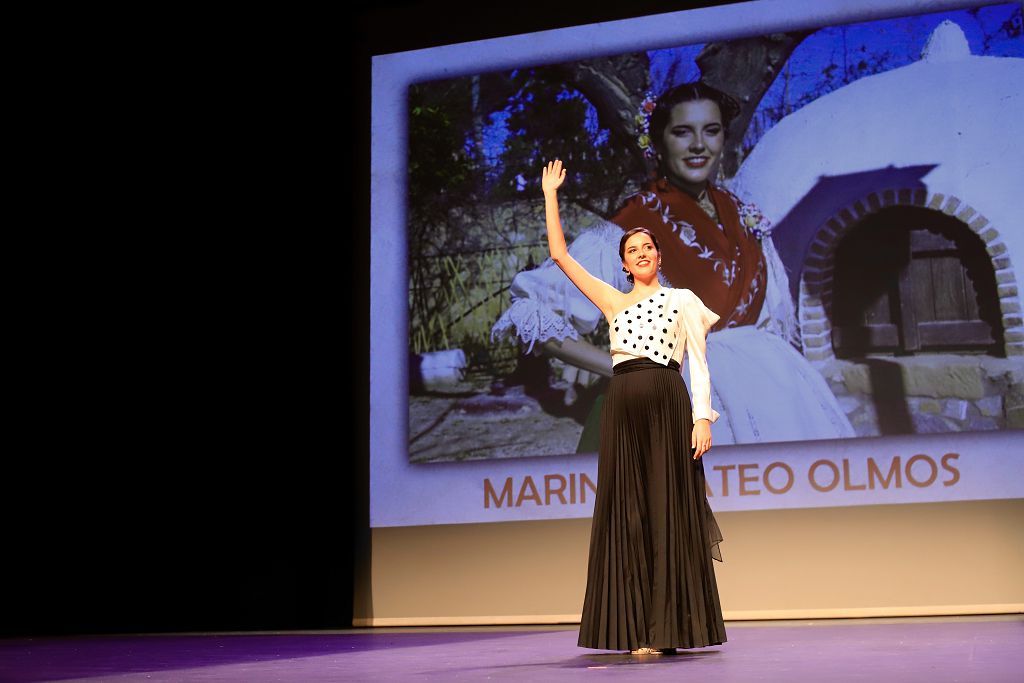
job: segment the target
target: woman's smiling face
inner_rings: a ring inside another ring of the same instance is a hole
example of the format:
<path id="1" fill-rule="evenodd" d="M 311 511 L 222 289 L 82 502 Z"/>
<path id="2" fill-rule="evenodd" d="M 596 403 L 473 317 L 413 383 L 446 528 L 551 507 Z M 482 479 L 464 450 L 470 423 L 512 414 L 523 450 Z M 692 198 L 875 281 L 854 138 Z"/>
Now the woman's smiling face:
<path id="1" fill-rule="evenodd" d="M 635 278 L 639 276 L 645 280 L 652 274 L 656 274 L 661 259 L 660 255 L 649 234 L 639 232 L 629 237 L 625 244 L 623 254 L 624 259 L 623 265 Z"/>
<path id="2" fill-rule="evenodd" d="M 712 100 L 703 99 L 678 103 L 673 107 L 661 141 L 662 164 L 670 178 L 678 185 L 696 194 L 703 190 L 708 178 L 720 159 L 724 146 L 724 129 L 719 105 Z"/>

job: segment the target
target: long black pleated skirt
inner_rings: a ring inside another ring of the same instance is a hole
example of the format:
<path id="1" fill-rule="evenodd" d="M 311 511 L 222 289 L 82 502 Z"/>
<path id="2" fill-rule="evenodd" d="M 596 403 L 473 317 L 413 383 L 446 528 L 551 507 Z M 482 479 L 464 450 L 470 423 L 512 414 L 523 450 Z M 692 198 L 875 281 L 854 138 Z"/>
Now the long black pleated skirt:
<path id="1" fill-rule="evenodd" d="M 578 643 L 580 647 L 628 651 L 639 647 L 690 648 L 721 644 L 727 640 L 712 559 L 722 561 L 718 546 L 723 539 L 706 496 L 703 457 L 694 461 L 690 445 L 693 422 L 689 395 L 675 360 L 666 366 L 644 358 L 617 363 L 602 409 L 597 486 L 588 567 L 588 577 Z"/>

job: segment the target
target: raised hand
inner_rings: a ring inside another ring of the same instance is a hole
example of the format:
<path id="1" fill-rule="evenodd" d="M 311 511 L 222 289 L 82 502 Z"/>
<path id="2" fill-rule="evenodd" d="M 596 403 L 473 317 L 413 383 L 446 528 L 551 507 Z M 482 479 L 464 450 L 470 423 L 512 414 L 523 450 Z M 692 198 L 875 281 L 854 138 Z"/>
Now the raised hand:
<path id="1" fill-rule="evenodd" d="M 560 160 L 557 159 L 548 163 L 542 170 L 542 189 L 545 194 L 554 192 L 560 187 L 564 180 L 566 172 Z"/>
<path id="2" fill-rule="evenodd" d="M 589 300 L 600 310 L 607 313 L 622 307 L 618 304 L 624 296 L 619 290 L 588 272 L 568 251 L 559 214 L 557 190 L 563 183 L 566 173 L 559 159 L 547 163 L 543 170 L 542 181 L 545 210 L 545 220 L 550 257 Z"/>

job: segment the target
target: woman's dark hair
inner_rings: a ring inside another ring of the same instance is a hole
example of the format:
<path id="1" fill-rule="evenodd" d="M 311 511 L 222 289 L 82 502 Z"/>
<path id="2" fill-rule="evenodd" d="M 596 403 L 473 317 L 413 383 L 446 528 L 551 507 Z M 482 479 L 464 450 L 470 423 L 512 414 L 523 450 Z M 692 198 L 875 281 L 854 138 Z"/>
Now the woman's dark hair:
<path id="1" fill-rule="evenodd" d="M 661 95 L 657 100 L 649 122 L 649 136 L 658 153 L 662 151 L 663 137 L 664 131 L 670 119 L 672 109 L 679 103 L 702 100 L 709 100 L 718 104 L 722 116 L 723 131 L 727 131 L 731 122 L 739 115 L 740 108 L 736 100 L 727 94 L 700 81 L 695 81 L 682 84 L 670 89 Z"/>
<path id="2" fill-rule="evenodd" d="M 619 249 L 620 260 L 625 261 L 624 252 L 626 243 L 630 237 L 638 233 L 643 233 L 650 237 L 656 249 L 660 255 L 661 250 L 657 239 L 649 229 L 642 227 L 636 227 L 625 232 L 620 240 Z M 633 275 L 627 272 L 626 280 L 632 284 L 634 283 L 634 279 Z"/>

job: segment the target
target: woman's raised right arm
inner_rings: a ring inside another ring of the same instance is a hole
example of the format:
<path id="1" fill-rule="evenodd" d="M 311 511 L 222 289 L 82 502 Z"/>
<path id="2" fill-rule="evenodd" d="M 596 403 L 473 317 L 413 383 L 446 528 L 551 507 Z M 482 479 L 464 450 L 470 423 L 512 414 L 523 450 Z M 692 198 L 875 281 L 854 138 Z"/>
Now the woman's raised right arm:
<path id="1" fill-rule="evenodd" d="M 546 226 L 550 255 L 552 259 L 582 293 L 607 316 L 613 312 L 623 295 L 619 290 L 588 272 L 568 251 L 560 220 L 557 196 L 557 190 L 564 180 L 566 171 L 562 166 L 561 161 L 556 159 L 544 168 L 542 174 L 542 185 L 545 201 Z"/>

